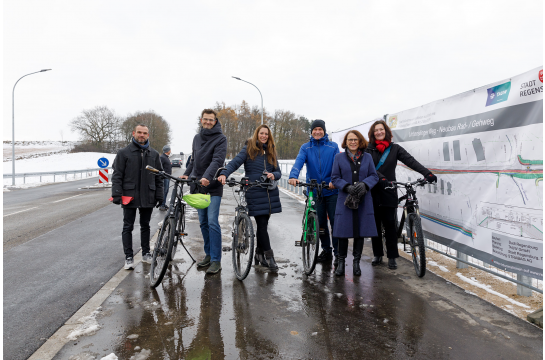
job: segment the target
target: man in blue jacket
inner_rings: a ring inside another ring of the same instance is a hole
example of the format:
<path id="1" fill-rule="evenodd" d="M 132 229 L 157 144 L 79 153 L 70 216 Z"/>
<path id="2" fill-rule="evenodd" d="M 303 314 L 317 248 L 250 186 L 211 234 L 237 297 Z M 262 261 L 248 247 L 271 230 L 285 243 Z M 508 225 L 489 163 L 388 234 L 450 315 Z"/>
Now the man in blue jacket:
<path id="1" fill-rule="evenodd" d="M 311 134 L 310 141 L 302 145 L 298 155 L 290 173 L 288 182 L 293 186 L 297 184 L 300 171 L 306 164 L 306 183 L 310 182 L 311 179 L 315 179 L 320 183 L 324 181 L 329 184 L 329 189 L 324 189 L 321 197 L 316 199 L 316 206 L 320 228 L 320 238 L 322 246 L 322 251 L 318 258 L 317 262 L 322 262 L 331 261 L 333 254 L 332 254 L 330 233 L 327 224 L 327 217 L 333 230 L 338 191 L 331 183 L 331 177 L 332 167 L 335 155 L 339 153 L 339 146 L 334 142 L 330 141 L 326 132 L 325 121 L 318 119 L 312 122 L 311 127 Z M 333 252 L 335 256 L 335 260 L 334 265 L 337 266 L 338 246 L 338 239 L 333 236 Z"/>

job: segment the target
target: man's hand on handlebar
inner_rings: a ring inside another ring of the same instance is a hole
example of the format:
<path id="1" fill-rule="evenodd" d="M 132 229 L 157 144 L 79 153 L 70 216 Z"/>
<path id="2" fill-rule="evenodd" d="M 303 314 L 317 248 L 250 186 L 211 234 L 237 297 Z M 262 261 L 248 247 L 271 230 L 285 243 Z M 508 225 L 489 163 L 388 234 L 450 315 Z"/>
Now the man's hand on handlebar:
<path id="1" fill-rule="evenodd" d="M 329 182 L 328 190 L 329 189 L 331 190 L 336 188 L 335 187 L 332 183 L 333 182 Z"/>
<path id="2" fill-rule="evenodd" d="M 224 175 L 222 175 L 218 177 L 217 180 L 223 185 L 225 185 L 226 181 L 226 176 Z"/>
<path id="3" fill-rule="evenodd" d="M 204 186 L 208 186 L 210 183 L 211 182 L 207 179 L 206 178 L 202 178 L 200 181 L 201 185 Z"/>
<path id="4" fill-rule="evenodd" d="M 288 180 L 288 183 L 293 186 L 297 186 L 297 185 L 300 181 L 298 179 L 292 178 Z"/>
<path id="5" fill-rule="evenodd" d="M 188 179 L 188 176 L 187 175 L 183 175 L 178 178 L 184 179 Z"/>

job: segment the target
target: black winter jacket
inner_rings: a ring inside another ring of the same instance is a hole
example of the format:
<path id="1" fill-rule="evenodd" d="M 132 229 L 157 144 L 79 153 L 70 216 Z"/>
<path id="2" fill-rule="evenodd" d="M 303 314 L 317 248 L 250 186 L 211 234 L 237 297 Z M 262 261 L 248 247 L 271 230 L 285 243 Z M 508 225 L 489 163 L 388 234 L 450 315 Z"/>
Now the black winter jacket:
<path id="1" fill-rule="evenodd" d="M 254 160 L 251 160 L 247 152 L 247 146 L 246 144 L 236 157 L 226 165 L 226 170 L 222 171 L 220 175 L 228 176 L 235 171 L 244 163 L 245 175 L 252 182 L 259 179 L 265 169 L 274 175 L 275 180 L 279 180 L 282 175 L 278 163 L 274 166 L 267 161 L 267 153 L 256 156 Z M 268 215 L 282 212 L 278 186 L 274 191 L 258 187 L 251 187 L 246 194 L 246 200 L 250 216 Z"/>
<path id="2" fill-rule="evenodd" d="M 431 172 L 422 165 L 407 152 L 404 148 L 397 144 L 391 142 L 391 150 L 382 166 L 376 171 L 379 179 L 385 178 L 389 181 L 397 181 L 396 179 L 395 172 L 398 160 L 413 170 L 420 173 L 425 176 Z M 372 194 L 374 206 L 394 207 L 398 207 L 398 195 L 396 189 L 385 189 L 380 183 L 371 190 Z M 382 155 L 376 148 L 374 141 L 367 147 L 366 152 L 371 154 L 375 167 L 380 161 Z"/>
<path id="3" fill-rule="evenodd" d="M 217 121 L 212 129 L 205 129 L 201 127 L 200 133 L 194 136 L 192 147 L 192 154 L 190 162 L 184 174 L 190 177 L 195 176 L 198 180 L 202 178 L 208 179 L 211 183 L 206 187 L 199 187 L 198 191 L 202 193 L 206 193 L 212 196 L 223 196 L 223 185 L 218 181 L 213 179 L 217 169 L 223 166 L 225 160 L 227 147 L 227 140 L 221 129 L 221 123 Z M 197 192 L 197 187 L 191 184 L 191 193 Z"/>
<path id="4" fill-rule="evenodd" d="M 131 196 L 135 198 L 127 205 L 122 205 L 123 208 L 147 208 L 154 207 L 157 201 L 162 201 L 164 196 L 163 183 L 163 179 L 144 168 L 149 165 L 157 169 L 162 169 L 159 153 L 150 147 L 146 149 L 142 149 L 133 142 L 126 147 L 119 150 L 113 163 L 112 190 L 112 196 Z"/>
<path id="5" fill-rule="evenodd" d="M 161 162 L 164 172 L 170 175 L 172 174 L 172 165 L 169 157 L 165 154 L 164 153 L 160 155 L 160 158 Z"/>

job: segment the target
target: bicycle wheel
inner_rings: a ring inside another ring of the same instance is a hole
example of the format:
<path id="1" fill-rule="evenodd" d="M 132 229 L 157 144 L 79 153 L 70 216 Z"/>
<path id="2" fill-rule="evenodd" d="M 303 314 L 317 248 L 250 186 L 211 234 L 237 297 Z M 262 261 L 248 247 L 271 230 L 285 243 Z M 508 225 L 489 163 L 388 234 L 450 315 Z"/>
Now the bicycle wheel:
<path id="1" fill-rule="evenodd" d="M 383 249 L 384 257 L 387 257 L 387 251 L 386 238 L 386 234 L 384 225 L 381 222 L 381 237 Z"/>
<path id="2" fill-rule="evenodd" d="M 420 217 L 414 213 L 409 215 L 410 238 L 410 243 L 413 262 L 416 273 L 418 277 L 424 277 L 426 270 L 426 264 L 425 247 L 423 234 Z"/>
<path id="3" fill-rule="evenodd" d="M 306 229 L 306 238 L 307 239 L 303 238 L 301 243 L 302 249 L 302 256 L 304 271 L 306 275 L 310 275 L 314 270 L 316 263 L 318 255 L 319 249 L 319 223 L 317 215 L 315 212 L 309 212 L 307 220 Z"/>
<path id="4" fill-rule="evenodd" d="M 183 206 L 180 211 L 181 211 L 179 218 L 178 225 L 177 223 L 176 233 L 179 234 L 183 233 L 185 230 L 185 206 Z M 175 255 L 177 250 L 177 246 L 179 241 L 179 237 L 175 237 L 171 253 L 170 260 L 170 261 L 174 260 Z"/>
<path id="5" fill-rule="evenodd" d="M 169 263 L 170 262 L 171 254 L 175 238 L 175 219 L 169 218 L 164 220 L 163 225 L 159 234 L 154 248 L 150 270 L 150 284 L 152 288 L 157 287 L 161 282 L 164 276 Z"/>
<path id="6" fill-rule="evenodd" d="M 252 223 L 249 217 L 245 214 L 240 214 L 235 223 L 236 229 L 237 230 L 233 237 L 232 250 L 232 258 L 234 271 L 237 279 L 244 280 L 250 271 L 253 258 L 254 248 L 254 231 Z"/>

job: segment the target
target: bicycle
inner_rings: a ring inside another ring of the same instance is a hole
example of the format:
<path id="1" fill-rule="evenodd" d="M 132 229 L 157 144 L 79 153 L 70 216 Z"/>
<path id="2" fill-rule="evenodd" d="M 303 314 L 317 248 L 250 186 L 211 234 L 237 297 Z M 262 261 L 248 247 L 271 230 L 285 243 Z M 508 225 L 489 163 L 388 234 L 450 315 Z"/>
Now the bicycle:
<path id="1" fill-rule="evenodd" d="M 404 251 L 406 244 L 406 236 L 401 234 L 404 226 L 408 226 L 409 240 L 414 268 L 418 277 L 424 277 L 426 270 L 426 264 L 425 245 L 418 203 L 415 186 L 425 186 L 426 179 L 419 179 L 413 182 L 398 182 L 392 181 L 391 186 L 384 189 L 390 189 L 405 188 L 406 194 L 399 198 L 398 203 L 405 201 L 403 208 L 403 213 L 398 227 L 396 231 L 397 238 L 403 237 Z M 383 231 L 382 237 L 383 241 L 383 245 L 385 248 L 385 236 Z"/>
<path id="2" fill-rule="evenodd" d="M 306 198 L 306 203 L 304 215 L 302 222 L 303 234 L 302 232 L 301 240 L 295 242 L 295 246 L 302 246 L 302 258 L 304 271 L 307 276 L 311 274 L 315 268 L 319 250 L 320 238 L 319 240 L 320 229 L 318 216 L 315 208 L 314 193 L 313 189 L 316 189 L 317 193 L 316 195 L 320 196 L 323 189 L 328 187 L 325 181 L 319 184 L 313 178 L 310 183 L 305 183 L 299 182 L 296 186 L 305 186 L 311 189 L 308 193 L 306 189 L 303 192 Z"/>
<path id="3" fill-rule="evenodd" d="M 234 196 L 237 203 L 235 210 L 235 218 L 233 222 L 233 226 L 232 235 L 233 239 L 232 246 L 232 256 L 234 272 L 238 280 L 244 280 L 250 272 L 254 251 L 254 241 L 255 235 L 252 223 L 248 214 L 248 210 L 246 200 L 246 193 L 250 188 L 256 186 L 263 187 L 272 186 L 270 182 L 256 180 L 251 183 L 247 177 L 243 177 L 238 181 L 232 177 L 225 183 L 230 187 L 240 186 L 237 190 L 233 189 L 233 193 L 239 194 Z M 219 168 L 214 179 L 216 179 L 219 172 L 225 168 Z M 256 265 L 259 263 L 256 260 Z"/>
<path id="4" fill-rule="evenodd" d="M 185 224 L 186 204 L 183 200 L 183 188 L 185 184 L 199 184 L 195 177 L 191 179 L 183 179 L 172 176 L 148 165 L 146 169 L 161 176 L 173 179 L 174 183 L 168 211 L 164 219 L 153 251 L 150 272 L 150 286 L 153 288 L 157 287 L 162 281 L 168 267 L 169 263 L 173 258 L 179 241 L 195 264 L 196 261 L 184 245 L 182 238 L 188 235 L 185 231 Z"/>

